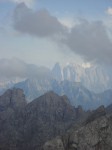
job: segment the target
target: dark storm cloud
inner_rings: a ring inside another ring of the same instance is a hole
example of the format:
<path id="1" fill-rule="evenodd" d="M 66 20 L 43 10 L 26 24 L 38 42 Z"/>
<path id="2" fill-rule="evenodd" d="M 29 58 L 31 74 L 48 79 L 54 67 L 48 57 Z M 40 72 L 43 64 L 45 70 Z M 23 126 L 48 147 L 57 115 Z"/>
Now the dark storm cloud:
<path id="1" fill-rule="evenodd" d="M 46 9 L 40 10 L 36 12 L 35 12 L 31 9 L 27 7 L 24 3 L 20 3 L 22 4 L 18 4 L 14 12 L 14 28 L 19 31 L 23 33 L 27 33 L 28 34 L 37 36 L 42 37 L 51 36 L 56 34 L 60 34 L 64 32 L 65 28 L 58 20 L 57 18 L 51 15 L 50 14 Z"/>
<path id="2" fill-rule="evenodd" d="M 63 42 L 74 52 L 82 56 L 85 60 L 90 61 L 101 62 L 111 64 L 112 62 L 112 43 L 110 39 L 109 38 L 106 28 L 101 21 L 89 22 L 86 20 L 82 20 L 79 24 L 74 27 L 73 27 L 71 31 Z"/>
<path id="3" fill-rule="evenodd" d="M 18 4 L 14 12 L 14 28 L 18 31 L 24 34 L 25 33 L 30 35 L 34 35 L 38 37 L 48 37 L 54 40 L 53 36 L 57 34 L 55 41 L 65 45 L 72 51 L 81 56 L 84 60 L 89 61 L 91 61 L 101 63 L 112 64 L 112 43 L 108 35 L 107 30 L 102 21 L 96 21 L 90 22 L 84 19 L 80 20 L 78 24 L 71 28 L 71 30 L 70 30 L 59 22 L 57 18 L 53 16 L 46 10 L 40 10 L 36 12 L 29 8 L 28 8 L 24 3 Z"/>

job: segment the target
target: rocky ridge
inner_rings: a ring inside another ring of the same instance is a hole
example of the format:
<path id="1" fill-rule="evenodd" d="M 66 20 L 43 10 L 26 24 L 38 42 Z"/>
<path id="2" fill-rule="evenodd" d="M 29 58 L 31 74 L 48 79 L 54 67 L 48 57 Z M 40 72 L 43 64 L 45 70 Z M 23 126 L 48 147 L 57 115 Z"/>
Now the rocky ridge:
<path id="1" fill-rule="evenodd" d="M 27 104 L 22 90 L 18 89 L 13 89 L 5 92 L 0 98 L 0 149 L 3 150 L 22 150 L 26 149 L 29 150 L 33 149 L 37 150 L 41 150 L 43 145 L 46 141 L 50 140 L 58 135 L 63 135 L 74 123 L 78 122 L 81 118 L 85 117 L 85 119 L 88 115 L 89 114 L 84 111 L 83 111 L 81 107 L 76 108 L 72 106 L 71 105 L 67 97 L 65 96 L 59 96 L 52 91 L 49 92 Z"/>
<path id="2" fill-rule="evenodd" d="M 64 95 L 66 94 L 69 99 L 71 104 L 74 106 L 82 105 L 83 108 L 87 110 L 88 109 L 96 109 L 98 106 L 103 105 L 107 106 L 108 105 L 112 103 L 112 90 L 108 90 L 104 92 L 97 94 L 91 91 L 84 87 L 81 83 L 75 82 L 70 81 L 66 80 L 59 82 L 55 80 L 50 80 L 42 79 L 44 80 L 33 79 L 29 79 L 27 80 L 22 82 L 15 85 L 16 88 L 20 88 L 23 89 L 26 96 L 28 102 L 30 102 L 37 97 L 41 96 L 42 95 L 47 92 L 52 90 L 53 91 L 59 95 Z"/>
<path id="3" fill-rule="evenodd" d="M 108 114 L 106 111 L 108 110 L 102 106 L 95 111 L 93 111 L 84 123 L 77 126 L 72 127 L 67 133 L 62 136 L 56 138 L 50 141 L 46 142 L 43 148 L 45 150 L 111 150 L 112 148 L 112 114 Z"/>

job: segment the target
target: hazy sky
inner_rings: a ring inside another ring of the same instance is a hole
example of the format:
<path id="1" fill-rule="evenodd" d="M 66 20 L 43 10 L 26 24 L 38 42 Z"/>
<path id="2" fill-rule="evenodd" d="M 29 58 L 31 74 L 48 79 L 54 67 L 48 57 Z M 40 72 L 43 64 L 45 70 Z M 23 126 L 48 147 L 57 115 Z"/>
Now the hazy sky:
<path id="1" fill-rule="evenodd" d="M 60 62 L 64 63 L 70 61 L 79 63 L 84 61 L 89 62 L 103 63 L 108 65 L 112 64 L 112 28 L 112 0 L 0 0 L 0 58 L 9 58 L 16 57 L 30 63 L 41 65 L 51 66 L 56 62 Z"/>

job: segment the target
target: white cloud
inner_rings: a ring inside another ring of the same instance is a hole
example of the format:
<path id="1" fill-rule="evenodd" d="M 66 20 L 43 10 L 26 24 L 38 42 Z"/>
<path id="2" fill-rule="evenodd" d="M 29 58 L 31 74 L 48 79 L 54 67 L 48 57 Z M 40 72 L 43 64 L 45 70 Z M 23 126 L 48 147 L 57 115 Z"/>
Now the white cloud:
<path id="1" fill-rule="evenodd" d="M 13 21 L 14 29 L 22 33 L 22 34 L 26 34 L 42 38 L 47 38 L 53 39 L 53 37 L 56 37 L 55 40 L 59 45 L 60 43 L 64 46 L 65 46 L 73 52 L 78 55 L 79 55 L 88 62 L 93 62 L 111 64 L 112 66 L 112 42 L 108 34 L 107 29 L 107 28 L 102 21 L 93 21 L 89 22 L 88 20 L 84 19 L 79 19 L 79 22 L 78 22 L 74 25 L 67 20 L 68 21 L 59 21 L 56 17 L 51 15 L 48 10 L 42 10 L 34 11 L 26 6 L 26 5 L 22 3 L 23 4 L 18 4 L 16 8 L 15 8 Z M 71 27 L 71 29 L 69 32 L 69 27 Z"/>
<path id="2" fill-rule="evenodd" d="M 85 68 L 90 68 L 92 65 L 91 64 L 87 62 L 88 63 L 82 63 L 82 67 Z"/>
<path id="3" fill-rule="evenodd" d="M 75 19 L 71 17 L 65 17 L 63 18 L 59 18 L 59 20 L 63 25 L 68 27 L 69 28 L 75 27 L 73 26 L 77 23 L 73 20 Z"/>
<path id="4" fill-rule="evenodd" d="M 0 2 L 5 2 L 3 1 L 8 2 L 20 3 L 24 3 L 29 7 L 31 7 L 35 0 L 0 0 Z"/>
<path id="5" fill-rule="evenodd" d="M 112 7 L 109 7 L 106 11 L 106 12 L 108 15 L 112 15 Z"/>
<path id="6" fill-rule="evenodd" d="M 81 56 L 88 62 L 94 62 L 108 64 L 112 64 L 112 42 L 109 37 L 107 30 L 107 29 L 103 23 L 102 21 L 96 21 L 90 22 L 86 20 L 83 19 L 79 24 L 72 28 L 70 33 L 67 36 L 62 42 L 68 46 L 72 51 Z"/>

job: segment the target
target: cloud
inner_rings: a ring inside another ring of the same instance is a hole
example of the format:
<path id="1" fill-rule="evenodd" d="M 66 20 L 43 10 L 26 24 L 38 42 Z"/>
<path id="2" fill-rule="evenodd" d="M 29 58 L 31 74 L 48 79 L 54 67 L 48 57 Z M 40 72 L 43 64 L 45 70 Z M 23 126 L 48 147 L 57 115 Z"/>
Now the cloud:
<path id="1" fill-rule="evenodd" d="M 19 3 L 14 12 L 14 28 L 20 32 L 23 33 L 40 37 L 46 37 L 53 36 L 58 34 L 62 34 L 64 32 L 65 28 L 58 20 L 57 18 L 51 15 L 50 14 L 46 9 L 40 10 L 36 12 L 35 12 L 31 9 L 27 7 L 24 3 L 21 3 L 20 5 Z"/>
<path id="2" fill-rule="evenodd" d="M 104 22 L 99 21 L 89 22 L 86 20 L 82 20 L 79 24 L 72 28 L 71 32 L 67 35 L 66 40 L 65 38 L 62 42 L 68 46 L 71 50 L 81 56 L 87 61 L 91 61 L 101 63 L 112 64 L 112 43 L 110 39 L 109 38 L 106 28 L 103 23 Z"/>
<path id="3" fill-rule="evenodd" d="M 0 77 L 4 77 L 6 78 L 10 77 L 8 78 L 17 76 L 20 77 L 25 77 L 26 71 L 27 69 L 25 68 L 27 68 L 25 63 L 17 59 L 0 59 L 0 68 L 1 72 L 0 73 Z"/>
<path id="4" fill-rule="evenodd" d="M 29 8 L 23 3 L 20 3 L 16 8 L 14 12 L 14 28 L 18 31 L 24 34 L 28 34 L 32 36 L 36 36 L 41 38 L 43 37 L 44 38 L 48 37 L 52 39 L 54 39 L 54 34 L 57 39 L 54 41 L 60 43 L 65 46 L 66 46 L 73 52 L 79 55 L 85 60 L 87 61 L 101 63 L 112 64 L 112 43 L 109 37 L 107 30 L 102 21 L 96 21 L 90 22 L 85 19 L 79 20 L 77 24 L 74 25 L 76 26 L 71 27 L 71 29 L 64 26 L 57 18 L 53 16 L 46 10 L 40 10 L 36 12 Z"/>
<path id="5" fill-rule="evenodd" d="M 32 5 L 35 0 L 0 0 L 0 2 L 9 2 L 20 3 L 24 3 L 29 7 Z"/>
<path id="6" fill-rule="evenodd" d="M 48 68 L 44 67 L 39 67 L 35 65 L 31 64 L 28 64 L 21 60 L 16 58 L 11 58 L 13 59 L 0 59 L 0 80 L 5 78 L 6 79 L 12 79 L 17 77 L 22 78 L 33 78 L 35 77 L 39 78 L 46 77 L 50 76 L 50 72 Z"/>
<path id="7" fill-rule="evenodd" d="M 108 15 L 112 15 L 112 8 L 110 6 L 106 11 L 106 12 Z"/>

